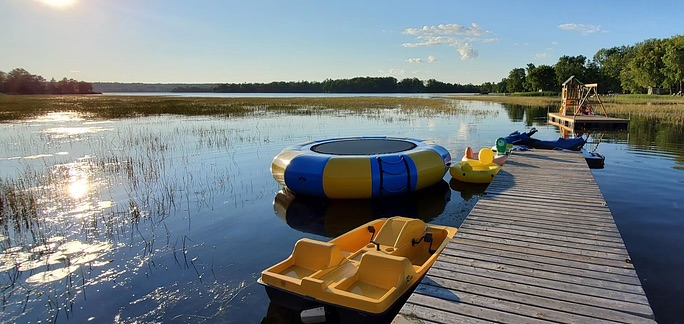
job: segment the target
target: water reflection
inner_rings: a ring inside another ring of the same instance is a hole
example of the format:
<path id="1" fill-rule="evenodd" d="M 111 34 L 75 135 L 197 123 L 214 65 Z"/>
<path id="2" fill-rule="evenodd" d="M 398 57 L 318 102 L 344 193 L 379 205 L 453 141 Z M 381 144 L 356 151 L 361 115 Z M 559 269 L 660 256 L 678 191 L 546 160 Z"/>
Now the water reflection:
<path id="1" fill-rule="evenodd" d="M 253 322 L 262 318 L 269 303 L 262 286 L 253 284 L 261 271 L 289 254 L 295 241 L 309 233 L 331 238 L 372 219 L 402 214 L 449 226 L 459 226 L 484 188 L 455 182 L 442 183 L 440 188 L 422 198 L 381 203 L 320 201 L 275 194 L 281 188 L 274 182 L 268 169 L 271 159 L 287 145 L 317 138 L 394 135 L 429 139 L 442 144 L 454 154 L 461 154 L 466 146 L 481 147 L 491 146 L 496 138 L 538 122 L 545 123 L 546 109 L 510 110 L 490 103 L 475 116 L 467 114 L 472 105 L 464 103 L 459 114 L 435 114 L 428 112 L 401 112 L 392 109 L 340 114 L 334 110 L 274 115 L 254 113 L 229 118 L 164 116 L 109 120 L 107 125 L 94 125 L 76 114 L 48 115 L 28 122 L 0 123 L 0 287 L 4 304 L 1 322 L 26 322 L 32 319 L 53 322 L 117 321 L 122 322 Z M 633 118 L 630 134 L 606 134 L 599 148 L 610 162 L 607 169 L 595 171 L 608 200 L 613 196 L 616 220 L 634 212 L 634 222 L 643 221 L 624 236 L 639 272 L 649 278 L 646 284 L 656 282 L 681 264 L 671 251 L 656 260 L 640 261 L 639 247 L 657 248 L 661 245 L 648 244 L 663 237 L 681 247 L 681 192 L 684 143 L 682 127 Z M 43 133 L 44 129 L 103 127 L 99 131 L 61 136 L 59 132 Z M 558 138 L 558 129 L 538 125 L 540 138 Z M 634 188 L 638 188 L 644 205 L 635 210 Z M 643 264 L 656 264 L 659 270 L 643 272 Z M 667 291 L 676 278 L 657 288 Z M 622 191 L 611 196 L 611 184 Z M 274 209 L 287 226 L 273 216 Z M 653 223 L 666 225 L 653 231 Z M 662 266 L 661 260 L 667 260 L 673 266 Z M 511 121 L 506 113 L 522 120 Z M 647 171 L 649 181 L 642 180 Z"/>
<path id="2" fill-rule="evenodd" d="M 490 184 L 472 183 L 468 183 L 457 180 L 452 178 L 449 183 L 450 188 L 455 191 L 459 192 L 461 197 L 466 201 L 470 201 L 470 200 L 483 194 L 489 185 Z"/>
<path id="3" fill-rule="evenodd" d="M 299 313 L 295 311 L 279 305 L 273 303 L 269 303 L 266 315 L 261 322 L 263 324 L 277 324 L 288 323 L 297 324 L 302 323 Z"/>
<path id="4" fill-rule="evenodd" d="M 630 120 L 629 131 L 605 131 L 587 130 L 581 129 L 574 132 L 570 132 L 559 127 L 554 126 L 562 138 L 570 138 L 576 136 L 584 136 L 588 139 L 584 149 L 600 152 L 600 143 L 624 144 L 628 144 L 627 149 L 635 154 L 657 158 L 664 158 L 673 160 L 678 164 L 672 167 L 678 169 L 684 168 L 684 125 L 667 124 L 651 118 L 646 118 L 638 116 L 631 116 Z M 630 116 L 622 116 L 626 118 Z"/>
<path id="5" fill-rule="evenodd" d="M 451 192 L 446 181 L 442 180 L 441 182 L 407 196 L 378 199 L 327 199 L 297 196 L 287 189 L 279 191 L 275 198 L 273 203 L 275 214 L 292 228 L 304 232 L 332 238 L 336 237 L 372 220 L 379 218 L 397 216 L 403 216 L 421 219 L 427 223 L 442 214 L 451 197 Z"/>
<path id="6" fill-rule="evenodd" d="M 100 127 L 58 127 L 56 128 L 51 128 L 43 130 L 42 133 L 48 135 L 49 138 L 57 139 L 61 138 L 65 138 L 70 136 L 81 135 L 90 133 L 94 133 L 107 131 L 112 129 L 108 129 Z"/>
<path id="7" fill-rule="evenodd" d="M 41 116 L 26 120 L 26 122 L 31 123 L 47 123 L 64 122 L 79 121 L 83 121 L 84 119 L 82 115 L 76 112 L 52 112 Z"/>
<path id="8" fill-rule="evenodd" d="M 113 249 L 111 243 L 105 242 L 97 242 L 85 243 L 78 241 L 72 241 L 59 244 L 65 237 L 54 237 L 45 240 L 43 244 L 26 248 L 19 246 L 5 249 L 0 255 L 0 272 L 4 272 L 9 278 L 13 278 L 13 283 L 21 277 L 25 271 L 30 276 L 23 281 L 29 284 L 44 284 L 63 279 L 75 272 L 82 264 L 92 267 L 105 264 L 99 261 Z"/>
<path id="9" fill-rule="evenodd" d="M 512 122 L 523 122 L 526 127 L 538 126 L 542 126 L 547 124 L 547 113 L 550 111 L 557 110 L 558 108 L 554 106 L 550 106 L 545 108 L 533 108 L 526 106 L 511 104 L 502 104 L 503 108 Z"/>

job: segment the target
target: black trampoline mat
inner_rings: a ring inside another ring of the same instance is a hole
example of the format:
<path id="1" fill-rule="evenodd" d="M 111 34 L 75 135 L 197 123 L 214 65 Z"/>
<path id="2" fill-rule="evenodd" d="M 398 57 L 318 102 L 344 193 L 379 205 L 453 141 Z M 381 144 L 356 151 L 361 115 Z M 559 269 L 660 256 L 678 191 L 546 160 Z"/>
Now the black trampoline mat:
<path id="1" fill-rule="evenodd" d="M 416 147 L 416 144 L 408 141 L 396 139 L 343 139 L 319 144 L 312 146 L 311 150 L 318 153 L 336 155 L 364 155 L 387 154 L 402 152 L 410 150 Z"/>

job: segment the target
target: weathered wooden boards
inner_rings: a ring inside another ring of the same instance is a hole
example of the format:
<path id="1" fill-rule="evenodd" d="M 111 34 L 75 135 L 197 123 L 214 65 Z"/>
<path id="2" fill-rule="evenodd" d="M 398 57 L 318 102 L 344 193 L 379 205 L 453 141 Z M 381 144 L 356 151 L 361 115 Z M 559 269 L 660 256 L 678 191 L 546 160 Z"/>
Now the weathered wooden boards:
<path id="1" fill-rule="evenodd" d="M 653 322 L 653 314 L 610 211 L 593 176 L 587 166 L 582 154 L 556 151 L 535 150 L 526 152 L 515 152 L 471 212 L 456 236 L 402 308 L 394 323 L 483 323 L 487 322 L 528 323 L 548 322 L 573 323 L 615 322 L 630 323 Z"/>

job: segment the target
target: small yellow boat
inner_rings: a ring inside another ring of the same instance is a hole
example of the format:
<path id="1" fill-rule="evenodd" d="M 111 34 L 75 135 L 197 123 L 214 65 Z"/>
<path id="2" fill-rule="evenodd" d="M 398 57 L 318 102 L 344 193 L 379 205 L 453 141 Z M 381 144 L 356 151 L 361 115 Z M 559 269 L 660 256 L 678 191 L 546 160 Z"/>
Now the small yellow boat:
<path id="1" fill-rule="evenodd" d="M 474 160 L 462 161 L 451 166 L 449 171 L 452 177 L 453 178 L 463 182 L 474 183 L 491 183 L 491 182 L 501 169 L 501 166 L 493 162 L 495 153 L 490 149 L 484 148 L 478 152 L 478 160 Z"/>
<path id="2" fill-rule="evenodd" d="M 467 147 L 461 161 L 479 161 L 479 152 L 474 152 L 472 148 L 471 147 Z M 495 154 L 493 160 L 493 162 L 501 166 L 503 166 L 507 160 L 509 155 L 505 154 L 500 154 L 496 153 L 495 149 L 491 149 Z"/>
<path id="3" fill-rule="evenodd" d="M 304 238 L 297 242 L 291 255 L 283 261 L 263 271 L 258 282 L 265 286 L 271 302 L 300 311 L 308 307 L 325 306 L 334 306 L 336 312 L 345 311 L 359 312 L 364 316 L 379 316 L 385 313 L 403 297 L 413 290 L 457 232 L 456 228 L 443 226 L 427 225 L 422 220 L 403 217 L 392 217 L 372 221 L 327 242 L 323 242 Z"/>

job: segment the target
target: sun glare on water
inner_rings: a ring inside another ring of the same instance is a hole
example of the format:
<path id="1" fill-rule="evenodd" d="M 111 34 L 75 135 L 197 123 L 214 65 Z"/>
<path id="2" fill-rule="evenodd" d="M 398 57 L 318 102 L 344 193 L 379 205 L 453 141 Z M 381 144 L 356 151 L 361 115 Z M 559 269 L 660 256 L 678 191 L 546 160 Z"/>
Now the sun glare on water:
<path id="1" fill-rule="evenodd" d="M 42 3 L 56 8 L 65 8 L 69 7 L 73 5 L 78 1 L 76 0 L 40 0 L 38 1 Z"/>

